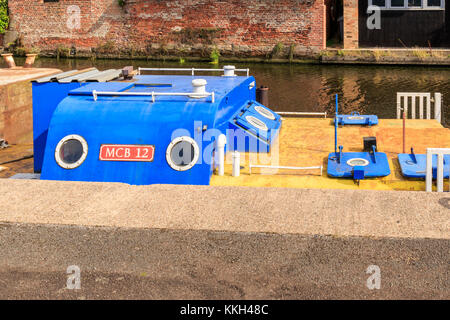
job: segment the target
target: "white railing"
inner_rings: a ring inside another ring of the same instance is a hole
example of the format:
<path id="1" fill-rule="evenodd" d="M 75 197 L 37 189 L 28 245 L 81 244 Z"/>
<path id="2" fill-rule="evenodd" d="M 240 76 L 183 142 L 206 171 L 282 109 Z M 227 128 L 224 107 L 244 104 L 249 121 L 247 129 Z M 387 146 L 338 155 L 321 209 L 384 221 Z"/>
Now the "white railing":
<path id="1" fill-rule="evenodd" d="M 298 170 L 311 170 L 320 169 L 320 174 L 322 177 L 323 171 L 323 166 L 303 167 L 282 166 L 278 166 L 262 165 L 254 165 L 250 163 L 249 166 L 249 173 L 251 176 L 252 172 L 252 168 L 259 168 L 278 169 Z"/>
<path id="2" fill-rule="evenodd" d="M 411 100 L 411 119 L 417 119 L 417 104 L 419 107 L 419 112 L 418 118 L 423 120 L 425 115 L 428 120 L 432 119 L 436 119 L 440 124 L 442 117 L 441 113 L 442 103 L 442 97 L 441 93 L 435 93 L 433 99 L 430 93 L 413 93 L 397 92 L 397 119 L 400 119 L 402 116 L 402 111 L 404 110 L 407 118 L 408 118 L 409 100 Z M 434 118 L 431 117 L 431 107 L 433 101 L 434 103 Z"/>
<path id="3" fill-rule="evenodd" d="M 444 155 L 450 155 L 450 148 L 427 148 L 426 169 L 426 192 L 432 192 L 433 171 L 432 164 L 433 155 L 437 155 L 437 192 L 444 192 Z"/>
<path id="4" fill-rule="evenodd" d="M 143 71 L 166 71 L 187 72 L 191 72 L 191 75 L 194 76 L 196 71 L 197 72 L 222 72 L 226 73 L 227 69 L 224 68 L 220 69 L 216 69 L 196 68 L 143 68 L 139 67 L 138 70 L 138 74 L 140 75 L 142 70 Z M 250 69 L 248 68 L 246 69 L 233 69 L 234 72 L 246 72 L 247 76 L 248 77 L 250 73 Z"/>
<path id="5" fill-rule="evenodd" d="M 293 116 L 324 116 L 324 118 L 327 118 L 327 112 L 275 112 L 278 114 L 284 116 L 282 115 Z"/>
<path id="6" fill-rule="evenodd" d="M 160 92 L 109 92 L 99 91 L 93 90 L 92 94 L 95 102 L 96 100 L 97 102 L 98 96 L 151 96 L 153 104 L 155 101 L 155 96 L 186 96 L 190 98 L 198 99 L 202 98 L 211 97 L 211 103 L 215 103 L 215 92 L 208 93 L 210 92 L 200 93 L 182 93 Z"/>

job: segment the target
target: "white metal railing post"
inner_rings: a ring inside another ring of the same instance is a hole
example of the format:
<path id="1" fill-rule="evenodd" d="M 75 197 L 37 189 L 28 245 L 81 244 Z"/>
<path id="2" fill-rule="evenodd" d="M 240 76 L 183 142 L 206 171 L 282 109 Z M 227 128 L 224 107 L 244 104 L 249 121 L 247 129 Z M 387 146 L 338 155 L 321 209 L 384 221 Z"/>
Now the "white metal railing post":
<path id="1" fill-rule="evenodd" d="M 441 93 L 435 93 L 434 98 L 434 115 L 435 119 L 439 121 L 439 123 L 441 123 L 442 117 L 441 111 L 442 107 L 442 97 Z"/>
<path id="2" fill-rule="evenodd" d="M 444 174 L 443 170 L 444 164 L 444 155 L 441 153 L 440 152 L 437 156 L 437 191 L 439 192 L 443 192 L 444 190 L 443 185 L 444 187 L 444 183 L 443 174 Z"/>
<path id="3" fill-rule="evenodd" d="M 426 192 L 432 192 L 433 174 L 433 165 L 432 161 L 434 156 L 437 155 L 437 172 L 436 176 L 437 184 L 437 192 L 444 192 L 444 155 L 450 155 L 450 148 L 428 148 L 426 158 Z M 450 185 L 450 179 L 449 182 Z"/>
<path id="4" fill-rule="evenodd" d="M 92 94 L 96 102 L 99 96 L 151 96 L 153 104 L 155 101 L 157 96 L 183 96 L 196 99 L 211 97 L 211 103 L 215 103 L 215 93 L 213 92 L 197 93 L 193 92 L 189 93 L 185 93 L 179 92 L 180 93 L 173 92 L 175 93 L 165 92 L 107 92 L 92 90 Z"/>
<path id="5" fill-rule="evenodd" d="M 226 69 L 224 68 L 220 69 L 216 69 L 196 68 L 143 68 L 139 67 L 138 70 L 139 74 L 142 74 L 142 71 L 169 71 L 186 72 L 190 72 L 192 76 L 195 76 L 195 72 L 224 72 L 225 75 Z M 249 75 L 250 77 L 250 69 L 248 68 L 246 69 L 234 69 L 235 72 L 245 72 L 248 78 Z"/>
<path id="6" fill-rule="evenodd" d="M 432 164 L 432 154 L 431 149 L 427 149 L 426 162 L 426 191 L 428 192 L 432 192 L 432 183 L 433 179 Z"/>
<path id="7" fill-rule="evenodd" d="M 403 109 L 408 118 L 409 99 L 411 96 L 411 119 L 416 119 L 417 114 L 416 105 L 417 98 L 419 98 L 419 118 L 424 120 L 424 113 L 425 115 L 427 120 L 432 120 L 431 111 L 431 102 L 434 101 L 434 116 L 433 118 L 441 123 L 442 117 L 441 113 L 442 97 L 441 93 L 435 93 L 433 100 L 431 97 L 431 93 L 415 93 L 413 92 L 409 93 L 401 92 L 397 92 L 397 119 L 401 119 Z M 426 104 L 426 108 L 425 113 L 424 110 L 424 104 Z"/>
<path id="8" fill-rule="evenodd" d="M 327 118 L 327 112 L 282 112 L 284 111 L 277 112 L 279 111 L 275 112 L 279 115 L 284 116 L 282 115 L 291 116 L 313 116 L 317 115 L 320 116 L 324 116 L 324 118 Z"/>
<path id="9" fill-rule="evenodd" d="M 323 173 L 323 166 L 303 167 L 282 166 L 262 165 L 254 165 L 250 163 L 249 164 L 249 173 L 251 176 L 252 172 L 252 168 L 258 168 L 277 169 L 297 170 L 311 170 L 320 169 L 320 174 L 322 177 Z"/>
<path id="10" fill-rule="evenodd" d="M 397 93 L 397 119 L 400 119 L 401 117 L 401 103 L 402 95 L 399 93 Z"/>

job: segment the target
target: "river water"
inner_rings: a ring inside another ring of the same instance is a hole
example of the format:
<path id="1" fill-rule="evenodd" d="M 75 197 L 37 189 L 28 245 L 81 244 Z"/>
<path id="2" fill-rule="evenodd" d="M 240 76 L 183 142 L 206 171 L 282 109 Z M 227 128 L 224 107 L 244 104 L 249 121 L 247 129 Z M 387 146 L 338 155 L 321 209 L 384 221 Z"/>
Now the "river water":
<path id="1" fill-rule="evenodd" d="M 235 64 L 237 68 L 250 68 L 251 75 L 255 76 L 258 85 L 264 85 L 270 87 L 270 107 L 276 111 L 334 112 L 334 94 L 339 94 L 341 113 L 347 113 L 354 111 L 366 114 L 375 114 L 382 118 L 396 118 L 396 92 L 440 92 L 443 96 L 443 121 L 447 128 L 450 124 L 450 67 L 392 66 L 331 65 L 295 64 Z M 145 61 L 70 59 L 43 59 L 36 60 L 35 67 L 53 67 L 65 70 L 80 69 L 94 66 L 101 70 L 112 68 L 121 68 L 127 65 L 132 65 L 136 67 L 186 67 L 219 68 L 207 63 L 188 63 L 182 64 L 175 62 Z"/>

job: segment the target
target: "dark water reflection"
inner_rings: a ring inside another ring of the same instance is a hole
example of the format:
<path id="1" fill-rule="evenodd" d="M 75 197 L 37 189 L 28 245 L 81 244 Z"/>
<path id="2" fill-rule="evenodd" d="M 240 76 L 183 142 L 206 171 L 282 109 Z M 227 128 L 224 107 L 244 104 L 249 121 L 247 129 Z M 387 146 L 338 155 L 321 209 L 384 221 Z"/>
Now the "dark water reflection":
<path id="1" fill-rule="evenodd" d="M 443 118 L 447 126 L 450 125 L 450 67 L 409 67 L 387 66 L 349 66 L 317 65 L 235 64 L 239 68 L 250 67 L 252 75 L 256 77 L 258 85 L 265 85 L 270 87 L 270 106 L 276 111 L 323 111 L 334 112 L 334 94 L 339 93 L 341 110 L 346 113 L 353 111 L 369 114 L 375 114 L 382 118 L 394 118 L 396 114 L 396 92 L 440 92 L 443 96 Z M 178 63 L 168 62 L 109 60 L 94 60 L 40 59 L 34 64 L 38 67 L 56 67 L 64 70 L 79 69 L 94 66 L 101 70 L 111 68 L 120 68 L 126 65 L 146 67 L 216 67 L 207 63 L 187 63 L 182 65 Z"/>

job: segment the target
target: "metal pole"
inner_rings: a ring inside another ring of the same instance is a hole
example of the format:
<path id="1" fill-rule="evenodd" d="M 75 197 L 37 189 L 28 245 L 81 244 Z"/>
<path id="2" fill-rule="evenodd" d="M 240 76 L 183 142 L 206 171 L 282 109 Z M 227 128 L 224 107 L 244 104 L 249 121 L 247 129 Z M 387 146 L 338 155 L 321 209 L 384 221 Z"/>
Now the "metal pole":
<path id="1" fill-rule="evenodd" d="M 335 127 L 335 152 L 337 155 L 338 143 L 338 94 L 336 94 L 336 106 Z"/>
<path id="2" fill-rule="evenodd" d="M 403 110 L 403 154 L 407 153 L 406 152 L 406 113 L 404 108 Z"/>

